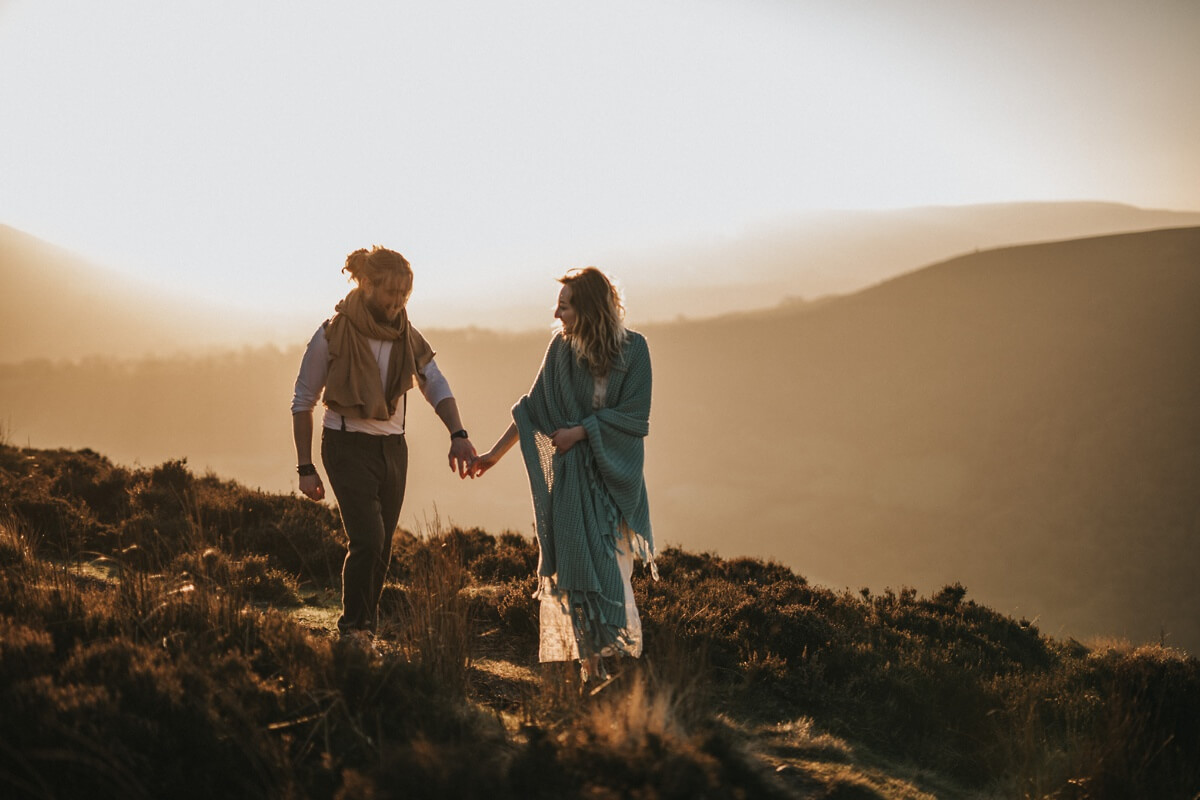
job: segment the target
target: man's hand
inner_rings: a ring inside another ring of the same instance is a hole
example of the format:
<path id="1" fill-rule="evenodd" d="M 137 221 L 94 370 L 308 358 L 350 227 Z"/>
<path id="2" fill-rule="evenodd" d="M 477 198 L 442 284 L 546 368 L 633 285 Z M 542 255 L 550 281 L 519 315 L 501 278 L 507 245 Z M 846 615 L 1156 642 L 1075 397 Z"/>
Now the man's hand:
<path id="1" fill-rule="evenodd" d="M 460 478 L 466 478 L 472 471 L 472 467 L 477 459 L 477 454 L 475 449 L 468 439 L 462 438 L 454 438 L 451 442 L 448 460 L 450 469 L 459 473 Z"/>
<path id="2" fill-rule="evenodd" d="M 313 500 L 319 501 L 325 498 L 325 490 L 321 479 L 318 474 L 300 476 L 299 481 L 299 490 L 306 496 Z"/>

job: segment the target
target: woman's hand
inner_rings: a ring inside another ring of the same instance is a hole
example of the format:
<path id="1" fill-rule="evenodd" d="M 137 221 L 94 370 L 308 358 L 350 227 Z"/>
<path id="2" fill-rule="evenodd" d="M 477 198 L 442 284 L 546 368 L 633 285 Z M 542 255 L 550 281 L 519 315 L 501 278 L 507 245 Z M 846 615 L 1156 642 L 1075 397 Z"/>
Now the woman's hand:
<path id="1" fill-rule="evenodd" d="M 494 449 L 475 459 L 469 472 L 470 477 L 473 478 L 481 476 L 499 461 L 502 454 Z"/>
<path id="2" fill-rule="evenodd" d="M 517 427 L 514 421 L 506 430 L 487 453 L 474 459 L 471 463 L 468 472 L 469 476 L 473 478 L 481 476 L 498 462 L 503 455 L 518 441 L 519 436 Z"/>
<path id="3" fill-rule="evenodd" d="M 586 429 L 580 425 L 567 428 L 556 429 L 550 436 L 550 437 L 556 448 L 557 453 L 561 455 L 567 453 L 573 446 L 587 437 Z"/>
<path id="4" fill-rule="evenodd" d="M 299 477 L 299 489 L 301 493 L 313 500 L 319 501 L 325 498 L 325 490 L 319 474 L 314 474 Z"/>

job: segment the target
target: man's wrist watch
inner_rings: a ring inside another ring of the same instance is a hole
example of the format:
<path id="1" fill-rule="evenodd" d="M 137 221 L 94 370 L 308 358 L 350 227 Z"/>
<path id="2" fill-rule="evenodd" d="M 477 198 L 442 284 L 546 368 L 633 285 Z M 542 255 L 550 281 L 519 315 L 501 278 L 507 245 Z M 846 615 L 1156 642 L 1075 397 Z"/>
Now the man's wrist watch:
<path id="1" fill-rule="evenodd" d="M 453 432 L 450 435 L 451 440 L 458 439 L 458 438 L 467 439 L 469 438 L 468 433 L 465 429 L 460 429 Z"/>

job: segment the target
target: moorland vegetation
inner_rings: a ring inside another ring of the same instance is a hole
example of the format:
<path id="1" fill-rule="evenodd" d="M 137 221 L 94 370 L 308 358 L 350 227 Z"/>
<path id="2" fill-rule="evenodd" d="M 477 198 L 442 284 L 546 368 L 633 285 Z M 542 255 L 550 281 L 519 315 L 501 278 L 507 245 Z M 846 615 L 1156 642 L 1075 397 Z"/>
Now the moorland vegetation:
<path id="1" fill-rule="evenodd" d="M 729 316 L 640 326 L 652 348 L 655 408 L 646 464 L 658 537 L 690 551 L 773 558 L 821 585 L 840 587 L 915 586 L 925 595 L 958 581 L 971 588 L 971 599 L 1012 616 L 1026 616 L 1057 638 L 1115 634 L 1139 643 L 1165 642 L 1200 654 L 1200 414 L 1200 227 L 984 250 L 901 275 L 853 295 Z M 0 251 L 0 272 L 41 283 L 0 297 L 20 306 L 5 318 L 25 335 L 9 338 L 10 355 L 0 363 L 0 408 L 14 444 L 95 449 L 119 463 L 152 465 L 186 456 L 193 467 L 277 492 L 295 488 L 290 399 L 304 343 L 328 308 L 317 308 L 282 350 L 267 345 L 126 359 L 106 329 L 61 304 L 50 263 L 21 261 Z M 550 337 L 545 328 L 521 335 L 474 329 L 426 330 L 471 430 L 486 438 L 508 427 L 511 403 L 527 391 Z M 442 442 L 445 432 L 431 409 L 411 409 L 407 521 L 436 505 L 470 528 L 528 530 L 530 513 L 525 475 L 515 462 L 474 483 L 447 479 Z M 31 354 L 49 339 L 37 326 L 61 318 L 72 319 L 70 358 L 36 360 Z M 147 320 L 135 320 L 141 342 L 160 342 Z M 55 313 L 30 314 L 40 297 L 55 297 Z M 755 417 L 747 417 L 746 390 L 755 391 Z M 653 308 L 639 292 L 630 293 L 640 309 Z M 115 308 L 88 295 L 88 308 Z M 696 436 L 716 425 L 724 435 Z"/>
<path id="2" fill-rule="evenodd" d="M 525 534 L 441 527 L 398 536 L 383 605 L 387 613 L 378 656 L 331 636 L 344 548 L 336 508 L 195 473 L 180 459 L 149 468 L 123 467 L 90 450 L 36 450 L 3 444 L 0 455 L 0 794 L 25 797 L 333 797 L 852 798 L 1195 798 L 1200 785 L 1200 661 L 1172 647 L 1050 639 L 1031 622 L 1005 616 L 972 601 L 959 583 L 925 597 L 908 588 L 837 590 L 815 586 L 779 563 L 665 549 L 659 557 L 660 581 L 634 576 L 648 648 L 639 662 L 614 664 L 616 679 L 598 690 L 579 685 L 572 670 L 536 664 L 535 543 Z"/>

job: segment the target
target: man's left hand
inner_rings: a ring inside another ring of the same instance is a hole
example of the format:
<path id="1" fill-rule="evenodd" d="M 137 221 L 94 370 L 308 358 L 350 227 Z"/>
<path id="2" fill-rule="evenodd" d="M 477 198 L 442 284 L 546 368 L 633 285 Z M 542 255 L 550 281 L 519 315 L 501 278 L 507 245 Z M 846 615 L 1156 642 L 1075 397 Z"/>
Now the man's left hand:
<path id="1" fill-rule="evenodd" d="M 451 441 L 448 459 L 450 469 L 459 473 L 460 478 L 466 478 L 471 471 L 471 467 L 478 456 L 474 447 L 467 438 L 456 438 Z"/>

